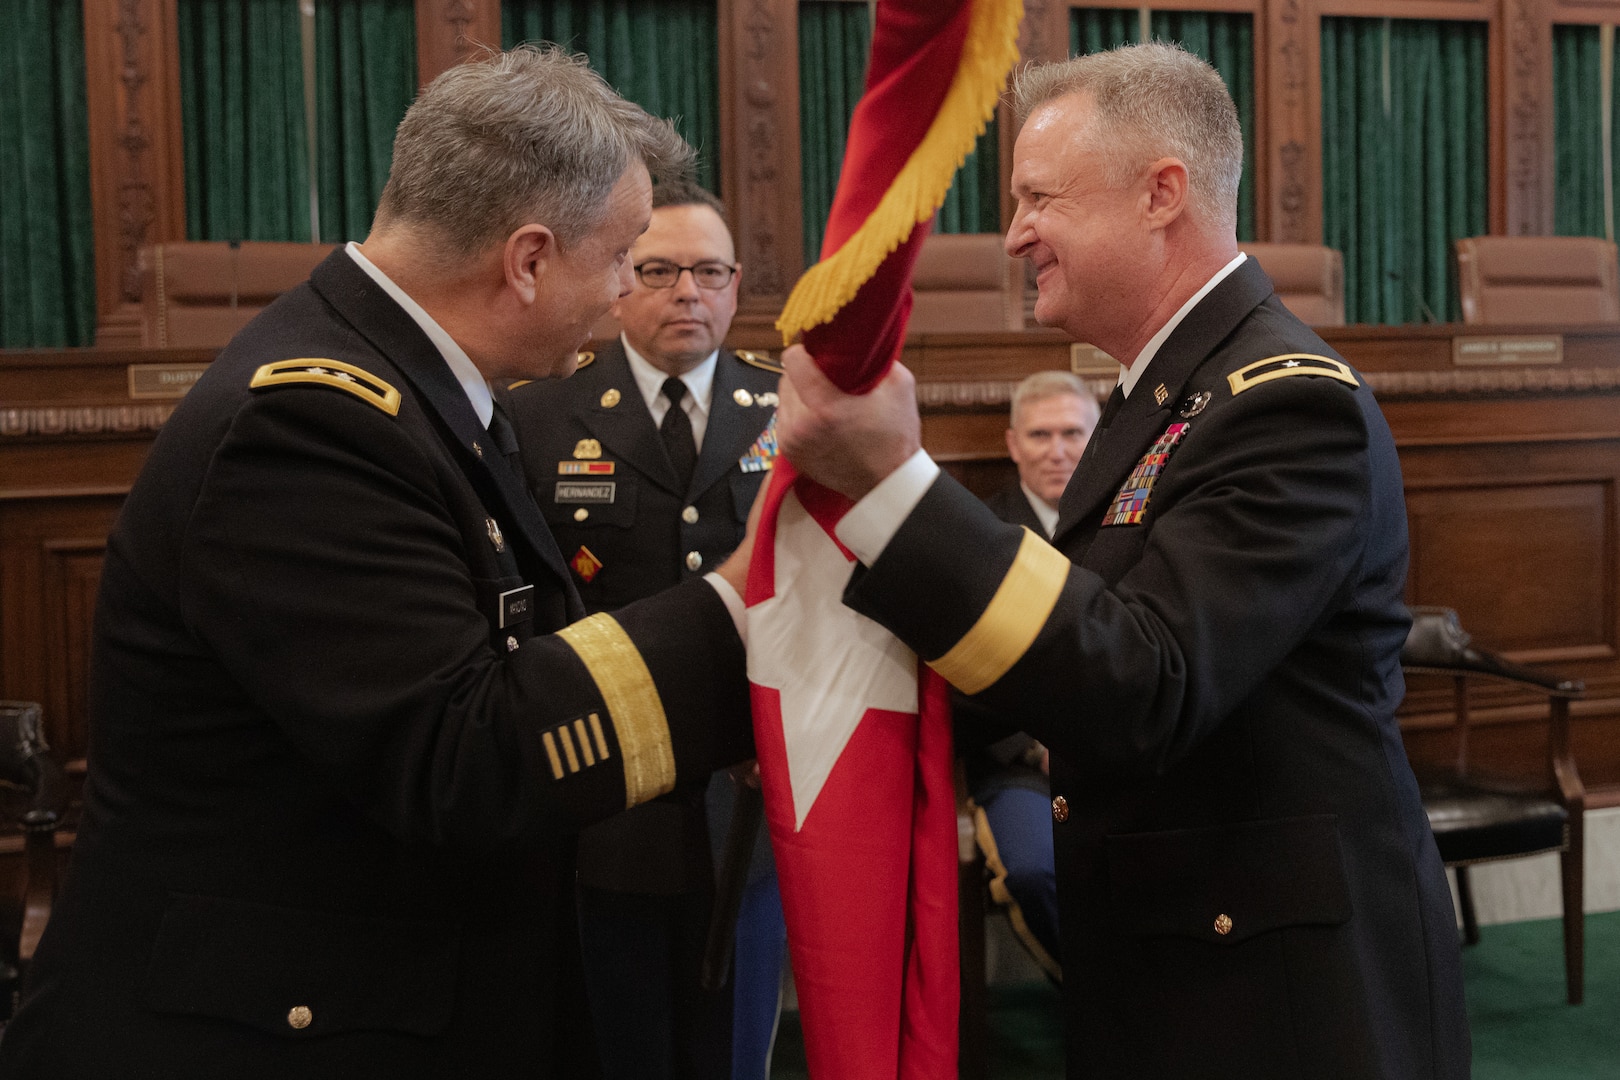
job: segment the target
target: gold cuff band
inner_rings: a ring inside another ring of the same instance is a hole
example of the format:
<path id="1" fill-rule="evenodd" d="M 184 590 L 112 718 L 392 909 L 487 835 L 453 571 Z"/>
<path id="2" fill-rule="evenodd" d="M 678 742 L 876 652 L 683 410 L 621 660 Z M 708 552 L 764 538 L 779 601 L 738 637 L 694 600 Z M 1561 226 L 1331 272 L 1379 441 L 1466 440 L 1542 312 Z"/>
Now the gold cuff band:
<path id="1" fill-rule="evenodd" d="M 578 654 L 599 689 L 616 734 L 623 762 L 627 809 L 669 791 L 675 787 L 676 769 L 668 722 L 656 686 L 642 656 L 621 626 L 610 616 L 602 612 L 560 630 L 559 635 Z"/>
<path id="2" fill-rule="evenodd" d="M 956 645 L 929 665 L 963 693 L 976 694 L 996 682 L 1023 656 L 1038 635 L 1054 607 L 1066 581 L 1071 564 L 1065 556 L 1026 528 L 1018 553 L 992 599 L 976 623 Z"/>

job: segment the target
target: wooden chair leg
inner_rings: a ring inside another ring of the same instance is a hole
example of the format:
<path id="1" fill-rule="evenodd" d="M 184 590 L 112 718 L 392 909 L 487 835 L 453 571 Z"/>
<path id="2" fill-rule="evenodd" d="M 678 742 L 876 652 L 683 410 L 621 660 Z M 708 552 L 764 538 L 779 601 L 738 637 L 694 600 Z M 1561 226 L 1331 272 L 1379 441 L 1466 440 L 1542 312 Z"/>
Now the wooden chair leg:
<path id="1" fill-rule="evenodd" d="M 1580 814 L 1572 818 L 1569 828 L 1569 846 L 1560 854 L 1563 913 L 1564 945 L 1568 1002 L 1573 1005 L 1581 1004 L 1584 997 L 1584 824 Z"/>
<path id="2" fill-rule="evenodd" d="M 1459 905 L 1463 926 L 1463 940 L 1466 945 L 1477 945 L 1480 939 L 1478 924 L 1472 897 L 1467 866 L 1456 866 L 1455 870 L 1457 882 Z"/>

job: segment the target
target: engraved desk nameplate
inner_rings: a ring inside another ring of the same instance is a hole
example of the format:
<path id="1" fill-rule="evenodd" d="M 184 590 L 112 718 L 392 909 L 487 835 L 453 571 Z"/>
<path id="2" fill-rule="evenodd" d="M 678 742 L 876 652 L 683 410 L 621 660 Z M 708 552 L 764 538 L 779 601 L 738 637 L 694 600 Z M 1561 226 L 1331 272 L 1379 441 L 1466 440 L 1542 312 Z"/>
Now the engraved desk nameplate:
<path id="1" fill-rule="evenodd" d="M 1452 356 L 1454 364 L 1460 366 L 1488 366 L 1560 364 L 1563 360 L 1563 337 L 1560 333 L 1539 335 L 1476 335 L 1460 336 L 1452 338 Z"/>
<path id="2" fill-rule="evenodd" d="M 208 364 L 132 364 L 127 367 L 128 379 L 128 391 L 130 399 L 177 399 L 182 397 L 208 368 Z"/>

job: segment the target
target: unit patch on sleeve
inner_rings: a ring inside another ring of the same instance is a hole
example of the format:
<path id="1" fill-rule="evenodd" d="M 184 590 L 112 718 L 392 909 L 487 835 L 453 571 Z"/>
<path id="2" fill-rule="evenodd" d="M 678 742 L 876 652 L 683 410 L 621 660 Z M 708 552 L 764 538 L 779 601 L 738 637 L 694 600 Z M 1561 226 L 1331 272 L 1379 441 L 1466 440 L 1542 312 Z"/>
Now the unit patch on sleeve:
<path id="1" fill-rule="evenodd" d="M 1153 486 L 1171 454 L 1190 428 L 1190 423 L 1172 423 L 1139 461 L 1105 512 L 1102 527 L 1139 524 L 1143 519 Z"/>
<path id="2" fill-rule="evenodd" d="M 776 431 L 776 418 L 774 413 L 763 431 L 746 453 L 739 460 L 739 470 L 744 473 L 754 473 L 768 471 L 773 467 L 778 451 Z"/>
<path id="3" fill-rule="evenodd" d="M 585 546 L 581 546 L 570 561 L 570 566 L 583 582 L 589 584 L 601 570 L 603 566 L 602 562 Z"/>

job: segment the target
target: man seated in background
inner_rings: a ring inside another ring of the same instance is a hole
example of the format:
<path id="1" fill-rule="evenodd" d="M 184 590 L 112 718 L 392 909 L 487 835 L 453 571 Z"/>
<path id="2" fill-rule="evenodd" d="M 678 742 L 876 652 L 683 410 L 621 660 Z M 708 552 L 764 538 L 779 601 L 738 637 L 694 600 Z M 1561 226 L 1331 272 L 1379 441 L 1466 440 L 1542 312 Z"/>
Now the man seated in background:
<path id="1" fill-rule="evenodd" d="M 650 219 L 651 172 L 682 171 L 691 154 L 670 126 L 620 98 L 577 57 L 528 47 L 448 70 L 418 96 L 397 130 L 390 175 L 369 237 L 336 252 L 228 343 L 164 426 L 109 538 L 95 625 L 85 812 L 69 875 L 33 964 L 31 986 L 0 1047 L 0 1073 L 12 1078 L 312 1078 L 592 1077 L 598 1070 L 581 983 L 572 851 L 577 830 L 753 755 L 743 649 L 733 611 L 748 556 L 610 615 L 587 616 L 552 536 L 506 454 L 516 450 L 489 383 L 568 377 L 592 326 L 631 285 L 630 249 Z"/>
<path id="2" fill-rule="evenodd" d="M 993 875 L 1001 878 L 1012 903 L 1012 925 L 1045 972 L 1059 977 L 1059 925 L 1049 800 L 1048 757 L 1044 745 L 1021 731 L 981 749 L 966 749 L 962 756 L 969 793 L 983 812 L 990 837 L 979 837 Z M 1014 390 L 1006 439 L 1009 455 L 1017 468 L 1018 479 L 984 500 L 1004 522 L 1022 525 L 1049 540 L 1057 523 L 1059 500 L 1084 451 L 1100 412 L 1095 398 L 1078 377 L 1065 371 L 1042 371 L 1025 378 Z M 964 731 L 960 735 L 964 746 L 973 746 L 973 733 Z"/>
<path id="3" fill-rule="evenodd" d="M 651 223 L 629 251 L 635 282 L 612 308 L 623 332 L 568 380 L 530 382 L 512 389 L 508 409 L 517 429 L 530 488 L 558 541 L 588 611 L 611 611 L 691 579 L 722 561 L 742 539 L 751 505 L 775 458 L 774 415 L 779 367 L 763 357 L 721 348 L 737 307 L 741 273 L 720 202 L 696 184 L 680 181 L 654 186 Z M 695 786 L 645 803 L 584 829 L 579 842 L 579 912 L 586 985 L 606 1076 L 611 1080 L 713 1080 L 731 1072 L 734 985 L 705 990 L 699 979 L 716 891 L 703 789 Z M 742 934 L 736 956 L 737 1049 L 763 1060 L 774 1026 L 785 936 L 779 902 L 770 891 L 743 908 L 747 932 L 761 918 L 775 948 L 744 948 L 754 933 Z M 735 782 L 724 772 L 711 785 L 728 818 Z M 773 876 L 769 845 L 760 838 L 754 884 Z"/>

